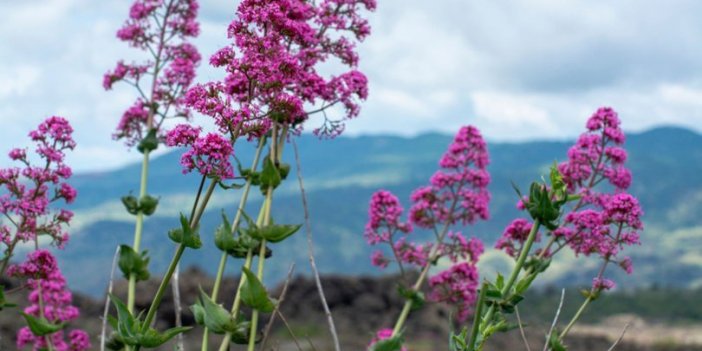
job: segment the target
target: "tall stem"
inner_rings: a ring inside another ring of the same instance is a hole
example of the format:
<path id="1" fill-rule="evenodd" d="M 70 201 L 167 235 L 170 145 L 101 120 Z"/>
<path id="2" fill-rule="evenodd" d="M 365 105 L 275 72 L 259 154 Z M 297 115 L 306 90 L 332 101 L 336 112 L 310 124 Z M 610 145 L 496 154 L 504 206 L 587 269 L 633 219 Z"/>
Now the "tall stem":
<path id="1" fill-rule="evenodd" d="M 592 300 L 592 294 L 585 299 L 585 300 L 576 313 L 565 328 L 561 333 L 559 336 L 560 341 L 561 340 L 565 337 L 575 324 L 587 307 Z"/>
<path id="2" fill-rule="evenodd" d="M 434 246 L 430 252 L 429 257 L 418 278 L 412 288 L 415 291 L 419 291 L 427 275 L 432 263 L 438 258 L 439 248 L 450 228 L 450 221 L 447 220 L 442 230 L 437 237 L 437 245 Z M 407 299 L 404 305 L 400 315 L 393 329 L 392 338 L 399 334 L 411 311 L 413 301 L 411 299 Z M 453 213 L 459 200 L 455 199 L 451 205 L 449 213 L 453 214 Z"/>
<path id="3" fill-rule="evenodd" d="M 514 284 L 519 276 L 533 244 L 541 224 L 537 218 L 532 227 L 525 243 L 523 246 L 515 266 L 501 291 L 501 295 L 505 295 L 510 292 Z M 483 320 L 486 323 L 490 323 L 495 313 L 495 305 L 489 307 Z M 474 345 L 469 345 L 470 350 L 475 350 Z M 481 345 L 485 341 L 484 337 L 480 344 Z"/>
<path id="4" fill-rule="evenodd" d="M 156 294 L 147 313 L 143 326 L 143 332 L 149 329 L 152 323 L 156 312 L 160 304 L 167 287 L 176 268 L 186 248 L 186 246 L 181 243 L 178 247 L 160 284 Z M 217 185 L 217 181 L 212 181 L 209 186 L 200 205 L 193 218 L 191 218 L 190 225 L 191 228 L 196 228 L 209 201 L 213 192 Z"/>
<path id="5" fill-rule="evenodd" d="M 249 338 L 248 351 L 254 351 L 255 347 L 257 330 L 258 328 L 259 311 L 254 308 L 252 315 L 251 326 Z M 266 240 L 262 239 L 259 251 L 259 257 L 257 274 L 257 278 L 262 282 L 266 255 Z M 266 202 L 267 204 L 264 219 L 264 225 L 269 225 L 271 222 L 271 208 L 273 189 L 269 188 L 266 195 Z"/>
<path id="6" fill-rule="evenodd" d="M 149 151 L 145 151 L 143 155 L 140 180 L 139 200 L 147 194 L 147 183 L 149 168 Z M 142 238 L 144 219 L 144 215 L 141 210 L 137 213 L 133 245 L 133 250 L 138 253 L 140 249 Z M 130 312 L 134 314 L 136 282 L 136 273 L 130 273 L 128 287 L 128 298 L 127 305 Z"/>
<path id="7" fill-rule="evenodd" d="M 252 179 L 250 177 L 246 182 L 243 191 L 232 226 L 232 231 L 231 235 L 235 234 L 239 226 L 244 208 L 247 202 L 252 183 Z M 221 256 L 216 277 L 211 295 L 211 299 L 216 303 L 221 284 L 228 256 L 227 252 L 223 252 Z M 262 150 L 265 144 L 265 138 L 261 138 L 250 169 L 253 171 L 257 168 Z M 208 351 L 209 337 L 209 331 L 206 327 L 203 334 L 201 351 Z"/>
<path id="8" fill-rule="evenodd" d="M 241 274 L 240 279 L 231 310 L 231 315 L 234 320 L 237 320 L 241 305 L 241 296 L 240 292 L 243 286 L 246 282 L 246 275 Z M 267 196 L 262 205 L 258 215 L 256 225 L 259 226 L 263 224 L 265 214 L 270 207 Z M 228 350 L 232 335 L 230 333 L 226 333 L 219 348 L 220 351 L 224 351 Z M 245 260 L 244 267 L 248 269 L 251 267 L 253 258 L 253 250 L 249 249 Z"/>

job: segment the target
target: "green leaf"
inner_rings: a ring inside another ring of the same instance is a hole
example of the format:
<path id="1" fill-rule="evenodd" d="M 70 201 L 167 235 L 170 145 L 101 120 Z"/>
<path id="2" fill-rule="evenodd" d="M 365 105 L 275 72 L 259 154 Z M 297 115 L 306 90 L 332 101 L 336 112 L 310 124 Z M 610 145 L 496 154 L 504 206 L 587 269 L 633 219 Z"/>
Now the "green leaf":
<path id="1" fill-rule="evenodd" d="M 278 167 L 279 173 L 282 179 L 285 180 L 287 177 L 290 171 L 291 167 L 289 164 L 285 163 L 280 163 Z"/>
<path id="2" fill-rule="evenodd" d="M 371 347 L 369 351 L 401 351 L 404 341 L 402 336 L 399 335 L 388 339 L 380 340 Z"/>
<path id="3" fill-rule="evenodd" d="M 121 200 L 126 209 L 128 213 L 133 215 L 137 215 L 139 211 L 139 206 L 137 198 L 131 195 L 127 195 L 129 196 L 125 196 L 121 197 Z"/>
<path id="4" fill-rule="evenodd" d="M 526 292 L 532 283 L 535 279 L 537 275 L 537 273 L 531 273 L 518 281 L 515 286 L 515 290 L 517 294 L 522 294 Z"/>
<path id="5" fill-rule="evenodd" d="M 496 288 L 501 291 L 504 287 L 504 278 L 501 273 L 498 272 L 496 279 Z"/>
<path id="6" fill-rule="evenodd" d="M 202 322 L 208 329 L 217 334 L 223 334 L 227 332 L 233 332 L 237 330 L 237 322 L 232 317 L 230 313 L 219 304 L 215 303 L 200 287 L 200 292 L 199 299 L 201 308 L 203 313 L 202 318 Z"/>
<path id="7" fill-rule="evenodd" d="M 557 334 L 559 333 L 552 333 L 549 339 L 549 345 L 551 350 L 554 351 L 567 351 L 567 348 L 563 344 Z"/>
<path id="8" fill-rule="evenodd" d="M 140 254 L 136 253 L 129 245 L 120 245 L 120 255 L 118 265 L 124 276 L 127 280 L 133 274 L 135 275 L 136 281 L 141 281 L 148 280 L 150 276 L 148 269 L 148 266 L 150 259 L 146 250 Z"/>
<path id="9" fill-rule="evenodd" d="M 173 229 L 168 233 L 169 238 L 173 241 L 177 243 L 182 244 L 187 247 L 195 249 L 199 249 L 202 245 L 202 242 L 199 235 L 199 225 L 195 228 L 191 228 L 189 222 L 185 216 L 182 212 L 180 215 L 181 228 Z"/>
<path id="10" fill-rule="evenodd" d="M 153 214 L 156 210 L 159 202 L 159 199 L 155 197 L 148 195 L 144 195 L 146 196 L 141 197 L 139 201 L 139 209 L 144 215 L 149 216 Z"/>
<path id="11" fill-rule="evenodd" d="M 118 316 L 117 329 L 117 333 L 122 342 L 127 345 L 134 346 L 138 344 L 138 333 L 140 326 L 140 324 L 132 315 L 125 304 L 113 294 L 109 294 L 111 300 L 117 311 Z"/>
<path id="12" fill-rule="evenodd" d="M 42 317 L 37 317 L 21 312 L 21 314 L 25 319 L 27 323 L 29 328 L 35 336 L 45 336 L 56 332 L 64 328 L 66 323 L 57 323 L 59 324 L 49 322 L 46 318 Z"/>
<path id="13" fill-rule="evenodd" d="M 144 333 L 139 335 L 138 340 L 138 344 L 146 348 L 154 348 L 158 347 L 162 345 L 178 334 L 183 333 L 193 328 L 191 327 L 176 327 L 167 330 L 163 333 L 159 333 L 156 329 L 150 328 Z"/>
<path id="14" fill-rule="evenodd" d="M 264 226 L 254 230 L 251 230 L 247 233 L 251 236 L 256 239 L 263 240 L 267 240 L 268 242 L 275 243 L 281 242 L 295 233 L 303 226 L 301 225 L 284 225 L 273 224 Z"/>
<path id="15" fill-rule="evenodd" d="M 108 339 L 105 344 L 105 347 L 110 350 L 117 351 L 121 351 L 125 348 L 125 344 L 121 339 L 117 333 L 112 333 Z"/>
<path id="16" fill-rule="evenodd" d="M 261 312 L 268 313 L 272 312 L 276 306 L 269 297 L 265 288 L 258 278 L 246 267 L 242 267 L 243 273 L 245 274 L 247 279 L 240 291 L 242 302 L 246 305 Z"/>
<path id="17" fill-rule="evenodd" d="M 281 184 L 282 180 L 281 176 L 278 169 L 271 160 L 270 157 L 265 157 L 263 169 L 260 175 L 260 185 L 261 189 L 264 194 L 270 189 L 275 189 Z"/>
<path id="18" fill-rule="evenodd" d="M 203 306 L 198 303 L 197 303 L 190 306 L 190 310 L 192 311 L 196 325 L 204 325 L 205 317 L 205 311 L 203 307 Z"/>
<path id="19" fill-rule="evenodd" d="M 0 311 L 1 311 L 5 308 L 15 307 L 18 305 L 16 304 L 7 302 L 4 292 L 4 286 L 0 285 Z"/>
<path id="20" fill-rule="evenodd" d="M 425 296 L 423 292 L 412 289 L 407 288 L 399 284 L 398 289 L 398 293 L 406 299 L 411 301 L 411 309 L 416 310 L 424 306 L 426 300 Z"/>
<path id="21" fill-rule="evenodd" d="M 222 210 L 222 224 L 216 229 L 215 236 L 215 245 L 218 249 L 222 251 L 227 252 L 234 250 L 238 245 L 238 240 L 234 236 L 232 232 L 232 228 L 228 218 Z"/>
<path id="22" fill-rule="evenodd" d="M 157 135 L 157 130 L 153 127 L 147 134 L 140 142 L 137 146 L 137 150 L 142 153 L 150 152 L 158 148 L 159 141 Z"/>

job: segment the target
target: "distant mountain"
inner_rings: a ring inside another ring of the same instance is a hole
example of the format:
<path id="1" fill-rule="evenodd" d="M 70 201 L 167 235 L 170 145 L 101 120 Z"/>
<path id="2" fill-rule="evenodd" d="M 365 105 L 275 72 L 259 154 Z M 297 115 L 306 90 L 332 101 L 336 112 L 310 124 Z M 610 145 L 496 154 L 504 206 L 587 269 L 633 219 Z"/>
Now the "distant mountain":
<path id="1" fill-rule="evenodd" d="M 372 193 L 380 187 L 393 191 L 408 205 L 408 198 L 413 189 L 426 183 L 437 167 L 438 160 L 452 139 L 450 135 L 426 134 L 411 138 L 384 136 L 343 137 L 321 141 L 306 135 L 296 139 L 302 160 L 302 170 L 308 192 L 318 263 L 323 272 L 355 274 L 378 272 L 368 264 L 370 251 L 361 236 L 367 217 L 367 204 Z M 702 285 L 702 153 L 702 136 L 685 129 L 667 127 L 629 136 L 626 145 L 630 155 L 629 164 L 635 177 L 631 192 L 639 197 L 646 214 L 643 245 L 630 250 L 636 266 L 632 277 L 618 277 L 624 285 L 662 285 L 693 286 Z M 132 241 L 133 219 L 122 208 L 118 197 L 138 190 L 139 165 L 131 165 L 115 171 L 77 175 L 73 181 L 80 194 L 73 208 L 77 213 L 72 240 L 65 251 L 60 253 L 62 266 L 73 286 L 86 292 L 98 293 L 104 290 L 116 245 Z M 514 182 L 524 188 L 532 181 L 540 178 L 554 161 L 564 159 L 571 142 L 544 141 L 521 143 L 490 143 L 492 184 L 491 221 L 464 229 L 466 233 L 478 235 L 491 247 L 511 218 L 519 215 L 514 206 L 515 196 L 510 183 Z M 171 152 L 152 161 L 149 193 L 163 197 L 158 213 L 146 221 L 144 245 L 152 255 L 152 272 L 163 271 L 175 247 L 164 234 L 177 224 L 177 213 L 189 210 L 198 181 L 197 176 L 180 174 L 179 152 Z M 217 193 L 203 220 L 202 233 L 206 246 L 197 252 L 186 252 L 182 266 L 197 265 L 210 272 L 214 271 L 219 254 L 212 243 L 212 233 L 219 222 L 221 209 L 233 213 L 239 194 L 238 190 Z M 305 233 L 300 233 L 274 252 L 269 279 L 276 280 L 282 277 L 291 261 L 297 262 L 299 273 L 307 270 Z M 301 202 L 293 168 L 292 176 L 276 194 L 274 216 L 280 222 L 302 222 Z M 571 270 L 575 262 L 568 257 L 555 263 L 545 281 L 556 281 L 569 284 L 587 284 L 592 277 L 596 262 L 579 263 L 576 271 Z M 500 253 L 487 253 L 484 271 L 493 273 L 497 267 L 507 267 L 509 261 Z M 254 145 L 241 143 L 235 147 L 243 165 L 249 164 Z M 250 213 L 260 202 L 260 196 L 254 196 L 249 206 Z M 289 162 L 294 165 L 291 146 L 284 151 Z"/>

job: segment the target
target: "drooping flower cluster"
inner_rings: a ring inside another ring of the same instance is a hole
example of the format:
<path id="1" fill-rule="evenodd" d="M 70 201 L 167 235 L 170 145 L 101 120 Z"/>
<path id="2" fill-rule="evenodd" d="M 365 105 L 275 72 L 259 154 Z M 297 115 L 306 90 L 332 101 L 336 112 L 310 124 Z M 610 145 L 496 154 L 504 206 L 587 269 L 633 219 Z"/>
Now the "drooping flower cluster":
<path id="1" fill-rule="evenodd" d="M 186 173 L 196 169 L 203 175 L 212 178 L 220 180 L 229 179 L 234 177 L 233 168 L 229 160 L 233 153 L 233 148 L 230 140 L 226 139 L 219 134 L 215 133 L 208 133 L 200 137 L 201 129 L 181 124 L 169 132 L 166 138 L 166 146 L 190 147 L 181 157 L 181 163 L 184 168 L 183 172 Z"/>
<path id="2" fill-rule="evenodd" d="M 199 6 L 196 0 L 136 0 L 131 6 L 128 18 L 117 33 L 117 37 L 131 46 L 148 52 L 153 58 L 143 63 L 126 63 L 120 60 L 114 69 L 103 76 L 103 87 L 109 91 L 116 82 L 123 81 L 137 88 L 139 96 L 133 105 L 125 111 L 113 136 L 117 139 L 124 139 L 128 147 L 137 144 L 153 129 L 159 130 L 166 119 L 177 117 L 189 117 L 187 110 L 181 108 L 183 95 L 195 79 L 195 69 L 202 58 L 195 47 L 188 42 L 188 38 L 196 37 L 199 33 L 199 27 L 196 18 Z"/>
<path id="3" fill-rule="evenodd" d="M 478 283 L 478 273 L 476 265 L 484 249 L 482 242 L 476 238 L 466 239 L 460 232 L 448 230 L 453 226 L 470 224 L 479 219 L 487 219 L 489 215 L 488 204 L 490 197 L 487 187 L 491 179 L 485 167 L 489 164 L 486 144 L 476 128 L 469 126 L 460 129 L 453 142 L 440 161 L 441 169 L 432 176 L 430 185 L 419 188 L 410 196 L 413 203 L 407 223 L 400 220 L 403 210 L 397 197 L 385 190 L 380 190 L 372 196 L 369 208 L 369 218 L 364 235 L 369 245 L 388 244 L 395 258 L 385 257 L 382 251 L 375 251 L 371 257 L 372 264 L 385 269 L 391 261 L 397 262 L 401 269 L 405 263 L 423 269 L 443 258 L 448 258 L 452 266 L 429 279 L 430 291 L 429 297 L 432 301 L 449 303 L 457 309 L 457 317 L 462 320 L 468 317 L 476 298 Z M 407 240 L 415 227 L 434 230 L 436 242 L 417 243 Z M 400 238 L 395 237 L 396 233 L 406 234 Z"/>
<path id="4" fill-rule="evenodd" d="M 228 75 L 221 81 L 196 86 L 189 90 L 186 99 L 189 106 L 201 113 L 212 117 L 222 133 L 226 135 L 241 130 L 241 134 L 256 137 L 265 134 L 274 121 L 297 130 L 313 111 L 320 112 L 333 105 L 340 104 L 346 109 L 345 118 L 357 117 L 359 111 L 358 100 L 367 98 L 367 78 L 357 70 L 358 56 L 355 50 L 355 42 L 362 41 L 370 32 L 368 23 L 360 14 L 361 9 L 374 10 L 376 6 L 375 0 L 323 0 L 317 3 L 301 0 L 243 0 L 238 6 L 236 19 L 229 25 L 228 35 L 233 41 L 232 45 L 223 48 L 210 57 L 210 64 L 216 67 L 223 67 Z M 340 133 L 343 129 L 341 122 L 328 120 L 325 115 L 325 124 L 315 132 L 331 136 Z M 320 64 L 331 62 L 347 69 L 339 74 L 326 77 L 320 73 Z"/>
<path id="5" fill-rule="evenodd" d="M 44 317 L 51 323 L 57 324 L 74 320 L 79 317 L 79 311 L 72 303 L 72 295 L 66 286 L 66 282 L 57 265 L 55 257 L 48 250 L 37 250 L 29 254 L 26 261 L 18 265 L 11 266 L 8 270 L 8 275 L 27 280 L 27 285 L 32 289 L 29 295 L 30 305 L 24 309 L 24 313 L 37 317 Z M 69 332 L 67 342 L 63 330 L 59 331 L 48 336 L 53 349 L 57 351 L 80 351 L 90 349 L 89 335 L 84 330 L 76 329 Z M 47 349 L 47 338 L 34 335 L 29 327 L 24 327 L 17 332 L 17 349 L 23 349 L 26 345 L 31 345 L 33 350 L 40 350 Z"/>
<path id="6" fill-rule="evenodd" d="M 5 256 L 8 261 L 15 247 L 21 243 L 36 240 L 36 235 L 45 235 L 51 238 L 57 246 L 62 247 L 69 238 L 64 228 L 71 220 L 73 213 L 64 209 L 53 209 L 51 203 L 62 201 L 72 203 L 76 197 L 76 190 L 66 182 L 72 175 L 71 168 L 64 163 L 65 151 L 74 149 L 75 143 L 72 138 L 73 129 L 65 118 L 53 116 L 45 120 L 29 135 L 36 146 L 34 150 L 37 157 L 31 157 L 25 149 L 12 149 L 8 156 L 13 160 L 19 162 L 23 166 L 0 169 L 0 185 L 3 189 L 0 193 L 0 211 L 9 221 L 0 223 L 0 239 L 5 246 Z"/>
<path id="7" fill-rule="evenodd" d="M 626 167 L 627 153 L 623 146 L 625 139 L 617 113 L 611 108 L 604 107 L 597 110 L 588 120 L 586 126 L 588 131 L 580 136 L 574 146 L 568 150 L 568 161 L 562 163 L 557 166 L 570 193 L 579 197 L 575 204 L 567 210 L 559 227 L 548 234 L 553 236 L 548 246 L 537 250 L 551 256 L 567 246 L 577 255 L 589 256 L 594 255 L 602 258 L 604 266 L 613 261 L 628 273 L 633 271 L 630 257 L 620 257 L 620 252 L 627 246 L 639 244 L 639 233 L 643 228 L 642 218 L 643 213 L 637 199 L 626 191 L 632 183 L 631 173 Z M 521 218 L 511 223 L 497 243 L 496 248 L 504 250 L 513 257 L 519 252 L 514 243 L 523 243 L 531 227 L 531 223 Z M 609 289 L 614 287 L 614 282 L 603 277 L 601 272 L 593 281 L 593 290 Z M 524 202 L 520 200 L 519 208 L 524 210 Z"/>

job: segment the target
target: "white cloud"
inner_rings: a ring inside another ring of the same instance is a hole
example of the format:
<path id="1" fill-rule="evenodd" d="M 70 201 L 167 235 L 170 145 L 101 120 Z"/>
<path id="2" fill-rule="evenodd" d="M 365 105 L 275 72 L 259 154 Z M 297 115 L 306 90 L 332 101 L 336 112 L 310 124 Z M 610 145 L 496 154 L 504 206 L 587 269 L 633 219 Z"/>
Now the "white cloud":
<path id="1" fill-rule="evenodd" d="M 580 132 L 587 117 L 601 104 L 616 107 L 628 130 L 641 130 L 662 124 L 675 124 L 702 130 L 702 27 L 698 26 L 702 2 L 685 0 L 665 3 L 637 0 L 579 0 L 567 2 L 551 0 L 474 2 L 462 0 L 380 0 L 377 12 L 370 15 L 374 33 L 360 46 L 361 68 L 370 78 L 370 95 L 359 118 L 348 123 L 349 134 L 386 133 L 410 135 L 428 131 L 452 132 L 460 125 L 474 123 L 491 139 L 506 140 L 573 137 Z M 105 93 L 101 87 L 101 75 L 119 59 L 133 60 L 144 56 L 115 39 L 115 33 L 127 14 L 130 1 L 60 0 L 26 0 L 22 1 L 0 1 L 0 121 L 4 123 L 0 131 L 0 155 L 13 145 L 26 145 L 26 134 L 48 115 L 61 114 L 73 121 L 80 146 L 71 160 L 78 169 L 111 168 L 134 159 L 121 144 L 109 138 L 123 110 L 130 104 L 135 94 L 125 85 Z M 201 3 L 202 34 L 196 41 L 205 59 L 217 49 L 229 42 L 225 32 L 238 2 L 215 0 Z M 199 71 L 201 81 L 221 78 L 222 72 L 204 64 Z"/>

